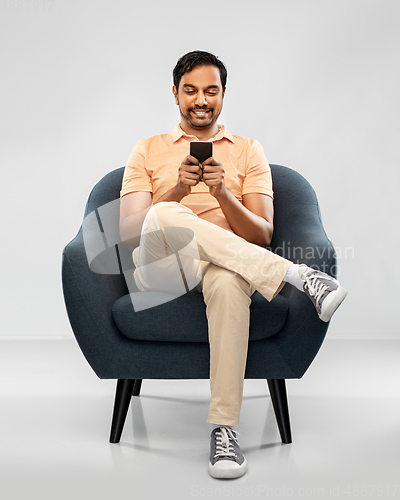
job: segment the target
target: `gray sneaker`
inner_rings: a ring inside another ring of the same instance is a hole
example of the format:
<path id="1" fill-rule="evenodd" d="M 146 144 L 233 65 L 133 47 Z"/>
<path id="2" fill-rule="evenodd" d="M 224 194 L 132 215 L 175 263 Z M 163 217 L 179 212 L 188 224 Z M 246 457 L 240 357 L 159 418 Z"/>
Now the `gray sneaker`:
<path id="1" fill-rule="evenodd" d="M 347 295 L 347 290 L 341 286 L 337 280 L 325 273 L 310 268 L 304 264 L 299 266 L 299 274 L 302 281 L 304 282 L 303 287 L 305 293 L 306 293 L 313 303 L 321 320 L 327 323 Z"/>
<path id="2" fill-rule="evenodd" d="M 211 439 L 210 448 L 211 446 L 209 469 L 209 473 L 212 477 L 229 479 L 241 477 L 246 472 L 247 468 L 246 460 L 241 451 L 237 439 L 238 433 L 228 426 L 221 426 L 221 427 L 214 429 L 211 434 Z"/>

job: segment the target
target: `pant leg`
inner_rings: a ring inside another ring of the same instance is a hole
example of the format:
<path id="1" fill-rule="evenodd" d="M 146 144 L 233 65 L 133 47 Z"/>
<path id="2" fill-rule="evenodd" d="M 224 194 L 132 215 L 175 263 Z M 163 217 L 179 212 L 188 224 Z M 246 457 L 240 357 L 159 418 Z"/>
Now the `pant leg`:
<path id="1" fill-rule="evenodd" d="M 208 422 L 216 424 L 235 425 L 239 424 L 243 392 L 243 387 L 248 347 L 251 295 L 254 291 L 250 284 L 239 275 L 211 263 L 203 263 L 202 269 L 203 273 L 202 289 L 207 313 L 210 349 L 210 381 L 211 397 L 208 418 Z"/>
<path id="2" fill-rule="evenodd" d="M 133 251 L 133 260 L 136 268 L 134 274 L 136 285 L 141 292 L 148 291 L 155 291 L 181 295 L 195 288 L 201 282 L 201 267 L 199 253 L 193 231 L 184 227 L 175 227 L 171 230 L 162 228 L 153 206 L 148 212 L 144 220 L 141 233 L 140 246 Z"/>
<path id="3" fill-rule="evenodd" d="M 211 398 L 208 422 L 229 425 L 238 425 L 242 399 L 244 375 L 247 357 L 249 326 L 249 309 L 253 287 L 259 291 L 267 300 L 271 300 L 283 286 L 283 278 L 291 263 L 283 258 L 209 222 L 200 219 L 191 210 L 176 202 L 164 202 L 154 205 L 149 211 L 144 222 L 140 247 L 134 258 L 137 267 L 135 278 L 143 284 L 143 290 L 154 290 L 158 289 L 169 291 L 175 287 L 182 289 L 182 278 L 186 277 L 184 281 L 196 285 L 203 266 L 203 294 L 207 307 L 210 348 L 210 378 Z"/>
<path id="4" fill-rule="evenodd" d="M 280 291 L 284 284 L 283 279 L 291 262 L 257 245 L 250 243 L 235 234 L 207 221 L 201 219 L 189 209 L 176 202 L 162 202 L 153 206 L 148 213 L 156 213 L 158 224 L 162 231 L 170 255 L 177 251 L 190 261 L 190 258 L 198 263 L 193 267 L 198 271 L 200 267 L 199 260 L 210 262 L 240 275 L 269 301 Z M 188 233 L 182 232 L 181 227 L 190 230 L 194 236 L 195 246 L 188 244 Z"/>

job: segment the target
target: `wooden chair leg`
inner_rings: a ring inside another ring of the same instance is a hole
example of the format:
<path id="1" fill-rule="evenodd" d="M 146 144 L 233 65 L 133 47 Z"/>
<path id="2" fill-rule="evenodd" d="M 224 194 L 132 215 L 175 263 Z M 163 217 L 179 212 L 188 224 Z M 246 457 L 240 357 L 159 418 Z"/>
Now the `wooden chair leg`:
<path id="1" fill-rule="evenodd" d="M 140 394 L 141 387 L 142 383 L 142 379 L 136 379 L 134 383 L 132 394 L 132 396 L 139 396 Z"/>
<path id="2" fill-rule="evenodd" d="M 267 381 L 273 406 L 279 430 L 282 442 L 283 443 L 287 444 L 292 442 L 289 414 L 287 397 L 285 379 L 268 379 Z"/>
<path id="3" fill-rule="evenodd" d="M 117 383 L 111 429 L 110 438 L 110 443 L 119 443 L 128 411 L 134 385 L 135 381 L 134 379 L 118 379 Z"/>

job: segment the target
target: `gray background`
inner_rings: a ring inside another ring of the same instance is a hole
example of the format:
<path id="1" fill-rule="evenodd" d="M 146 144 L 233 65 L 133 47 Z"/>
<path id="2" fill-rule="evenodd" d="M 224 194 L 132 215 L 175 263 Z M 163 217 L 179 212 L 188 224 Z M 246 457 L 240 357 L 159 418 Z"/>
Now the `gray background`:
<path id="1" fill-rule="evenodd" d="M 1 338 L 55 338 L 72 336 L 63 303 L 60 274 L 62 248 L 74 237 L 81 223 L 87 197 L 94 184 L 109 171 L 125 164 L 133 145 L 141 138 L 170 131 L 180 120 L 172 95 L 172 69 L 180 55 L 198 48 L 216 53 L 228 66 L 228 85 L 221 120 L 232 133 L 256 138 L 263 144 L 268 160 L 294 168 L 309 180 L 317 192 L 326 230 L 338 251 L 341 281 L 349 290 L 348 298 L 334 318 L 328 334 L 330 338 L 400 338 L 400 332 L 396 322 L 399 270 L 394 257 L 399 244 L 397 216 L 399 207 L 398 192 L 400 37 L 398 26 L 400 2 L 384 0 L 313 0 L 221 1 L 209 3 L 163 2 L 48 0 L 3 0 L 0 6 L 1 68 L 1 200 L 2 234 L 1 257 Z"/>

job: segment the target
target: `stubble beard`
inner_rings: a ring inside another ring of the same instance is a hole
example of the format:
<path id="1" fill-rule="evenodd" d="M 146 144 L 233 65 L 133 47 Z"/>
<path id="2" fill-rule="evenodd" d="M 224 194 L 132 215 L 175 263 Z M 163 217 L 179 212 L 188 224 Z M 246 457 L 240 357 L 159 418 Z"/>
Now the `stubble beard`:
<path id="1" fill-rule="evenodd" d="M 184 121 L 185 121 L 193 128 L 199 130 L 211 127 L 217 120 L 222 110 L 222 108 L 216 116 L 214 113 L 214 108 L 191 108 L 187 110 L 187 115 L 183 112 L 180 105 L 179 106 L 180 114 Z M 202 109 L 206 109 L 210 111 L 211 116 L 209 119 L 199 120 L 200 123 L 195 123 L 191 115 L 191 111 L 196 109 L 200 110 Z"/>

